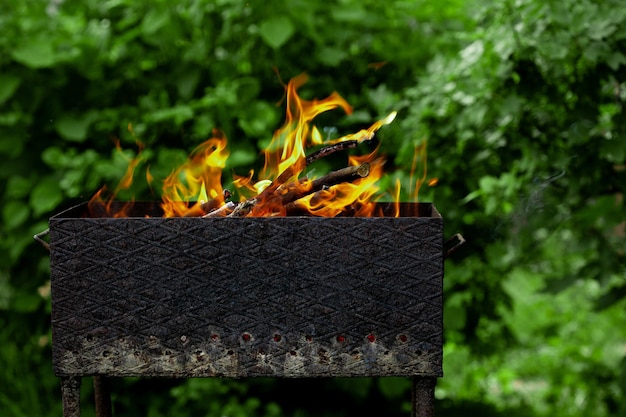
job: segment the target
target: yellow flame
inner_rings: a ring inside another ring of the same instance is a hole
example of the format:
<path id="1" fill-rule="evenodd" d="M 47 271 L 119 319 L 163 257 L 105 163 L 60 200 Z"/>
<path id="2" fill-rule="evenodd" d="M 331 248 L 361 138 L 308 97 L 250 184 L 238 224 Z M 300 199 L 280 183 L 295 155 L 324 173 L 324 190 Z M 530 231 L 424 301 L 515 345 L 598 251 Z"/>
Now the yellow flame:
<path id="1" fill-rule="evenodd" d="M 309 144 L 318 144 L 322 140 L 318 130 L 310 126 L 310 122 L 318 115 L 324 112 L 340 107 L 348 114 L 352 114 L 352 107 L 338 93 L 334 92 L 326 98 L 321 100 L 307 100 L 300 98 L 297 92 L 300 87 L 307 82 L 308 78 L 305 73 L 292 79 L 286 87 L 286 119 L 283 127 L 275 133 L 271 142 L 265 152 L 265 166 L 263 174 L 266 179 L 274 178 L 284 171 L 289 168 L 296 167 L 294 176 L 298 175 L 305 167 L 304 161 L 306 157 L 305 151 Z"/>
<path id="2" fill-rule="evenodd" d="M 178 167 L 164 180 L 162 193 L 164 217 L 201 215 L 205 211 L 202 207 L 203 202 L 212 201 L 218 206 L 223 203 L 223 191 L 221 181 L 221 175 L 229 154 L 226 148 L 227 143 L 226 139 L 220 131 L 214 131 L 213 137 L 203 143 L 195 149 L 185 163 Z"/>
<path id="3" fill-rule="evenodd" d="M 383 126 L 392 123 L 396 116 L 398 112 L 392 112 L 384 118 L 376 122 L 366 129 L 363 129 L 355 133 L 346 135 L 341 137 L 337 139 L 326 142 L 328 144 L 332 144 L 350 140 L 356 140 L 359 142 L 361 142 L 372 139 L 376 131 L 380 129 Z"/>
<path id="4" fill-rule="evenodd" d="M 334 217 L 342 213 L 347 213 L 364 217 L 372 216 L 374 208 L 373 198 L 380 189 L 376 184 L 383 174 L 384 159 L 380 158 L 375 158 L 376 150 L 368 155 L 360 156 L 353 156 L 348 159 L 351 166 L 358 166 L 366 162 L 370 163 L 370 168 L 369 173 L 366 177 L 358 179 L 352 182 L 341 183 L 318 192 L 299 199 L 297 202 L 299 208 L 315 216 Z"/>
<path id="5" fill-rule="evenodd" d="M 415 181 L 415 186 L 411 192 L 410 199 L 413 201 L 418 201 L 419 191 L 422 185 L 426 181 L 427 175 L 427 141 L 425 140 L 419 144 L 415 146 L 413 159 L 410 173 L 411 183 L 413 183 L 413 178 L 419 170 L 421 173 Z M 421 163 L 421 169 L 419 168 Z"/>
<path id="6" fill-rule="evenodd" d="M 133 182 L 134 172 L 137 167 L 142 161 L 143 143 L 136 141 L 138 148 L 136 156 L 129 159 L 124 153 L 121 147 L 119 140 L 115 141 L 116 150 L 123 159 L 127 160 L 128 164 L 123 176 L 114 190 L 107 195 L 108 189 L 105 185 L 89 200 L 88 205 L 90 211 L 94 212 L 94 207 L 98 206 L 98 211 L 103 211 L 107 214 L 113 217 L 127 217 L 127 211 L 132 205 L 132 200 L 126 204 L 113 210 L 112 205 L 119 193 L 130 188 Z M 129 123 L 128 128 L 132 133 L 132 127 Z"/>
<path id="7" fill-rule="evenodd" d="M 401 185 L 400 178 L 396 180 L 395 192 L 395 196 L 394 203 L 395 201 L 394 208 L 394 217 L 399 217 L 400 215 L 400 204 L 401 198 L 400 200 L 401 190 Z"/>

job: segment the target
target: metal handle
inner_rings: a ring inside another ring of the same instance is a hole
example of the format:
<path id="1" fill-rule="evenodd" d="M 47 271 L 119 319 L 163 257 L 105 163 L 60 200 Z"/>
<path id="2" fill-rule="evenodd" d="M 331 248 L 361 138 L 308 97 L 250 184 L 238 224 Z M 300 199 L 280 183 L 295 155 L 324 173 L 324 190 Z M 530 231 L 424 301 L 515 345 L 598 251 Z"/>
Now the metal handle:
<path id="1" fill-rule="evenodd" d="M 456 234 L 447 239 L 445 243 L 444 242 L 444 247 L 449 247 L 445 253 L 444 257 L 447 258 L 461 246 L 466 242 L 464 238 L 460 233 L 456 233 Z M 455 242 L 452 246 L 450 246 L 454 240 L 456 240 L 456 244 Z"/>
<path id="2" fill-rule="evenodd" d="M 50 233 L 50 229 L 49 228 L 47 229 L 34 235 L 33 238 L 43 246 L 46 250 L 50 251 L 50 247 L 49 243 L 44 240 L 43 241 L 43 237 L 48 235 Z"/>

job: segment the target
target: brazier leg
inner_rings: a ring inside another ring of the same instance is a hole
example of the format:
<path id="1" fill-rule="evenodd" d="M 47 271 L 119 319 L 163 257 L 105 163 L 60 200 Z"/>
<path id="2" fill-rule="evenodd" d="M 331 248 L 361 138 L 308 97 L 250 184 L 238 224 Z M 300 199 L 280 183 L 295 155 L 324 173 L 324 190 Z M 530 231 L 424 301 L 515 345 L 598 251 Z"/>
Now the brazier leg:
<path id="1" fill-rule="evenodd" d="M 111 417 L 112 415 L 111 401 L 110 380 L 103 376 L 94 376 L 94 387 L 95 405 L 96 417 Z"/>
<path id="2" fill-rule="evenodd" d="M 61 377 L 61 389 L 63 409 L 63 417 L 80 417 L 80 392 L 81 378 L 77 377 Z"/>
<path id="3" fill-rule="evenodd" d="M 414 377 L 412 380 L 412 417 L 434 417 L 434 396 L 436 381 L 436 377 Z"/>

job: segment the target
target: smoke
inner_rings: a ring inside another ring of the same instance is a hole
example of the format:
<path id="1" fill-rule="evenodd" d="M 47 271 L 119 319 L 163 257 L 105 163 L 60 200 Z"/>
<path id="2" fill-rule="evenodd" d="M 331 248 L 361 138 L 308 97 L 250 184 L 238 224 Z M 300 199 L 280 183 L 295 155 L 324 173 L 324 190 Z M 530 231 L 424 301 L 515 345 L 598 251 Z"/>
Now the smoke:
<path id="1" fill-rule="evenodd" d="M 520 209 L 523 215 L 527 216 L 539 212 L 543 212 L 545 208 L 545 195 L 549 190 L 553 183 L 565 176 L 566 171 L 562 170 L 561 172 L 544 177 L 545 178 L 535 177 L 532 182 L 534 186 L 530 191 L 529 195 L 521 200 Z"/>
<path id="2" fill-rule="evenodd" d="M 558 225 L 562 222 L 567 214 L 563 212 L 566 208 L 564 204 L 560 204 L 560 190 L 564 189 L 563 180 L 568 170 L 563 169 L 534 177 L 529 185 L 525 194 L 521 194 L 516 208 L 512 213 L 510 219 L 510 229 L 512 241 L 518 244 L 528 237 L 532 237 L 535 242 L 538 238 L 541 242 L 558 229 Z"/>

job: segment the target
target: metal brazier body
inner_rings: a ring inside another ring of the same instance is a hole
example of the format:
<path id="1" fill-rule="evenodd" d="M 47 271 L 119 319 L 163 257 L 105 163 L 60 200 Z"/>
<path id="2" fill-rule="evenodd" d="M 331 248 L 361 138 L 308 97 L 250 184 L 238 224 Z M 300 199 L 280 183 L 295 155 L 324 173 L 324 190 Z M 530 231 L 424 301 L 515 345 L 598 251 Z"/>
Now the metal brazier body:
<path id="1" fill-rule="evenodd" d="M 54 371 L 60 376 L 106 375 L 111 376 L 226 377 L 269 376 L 281 377 L 354 376 L 442 376 L 442 336 L 443 220 L 432 204 L 403 205 L 400 217 L 158 218 L 158 209 L 150 203 L 136 203 L 128 218 L 88 217 L 85 205 L 76 206 L 50 219 L 53 353 Z"/>

